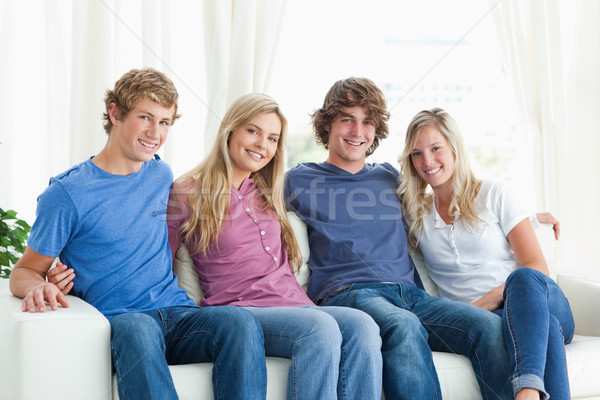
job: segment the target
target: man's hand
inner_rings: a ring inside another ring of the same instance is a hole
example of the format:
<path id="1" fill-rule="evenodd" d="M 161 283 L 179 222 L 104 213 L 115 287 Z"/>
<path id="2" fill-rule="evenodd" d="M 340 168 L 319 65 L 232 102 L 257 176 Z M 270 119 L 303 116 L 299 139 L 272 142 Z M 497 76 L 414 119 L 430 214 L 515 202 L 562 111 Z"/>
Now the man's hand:
<path id="1" fill-rule="evenodd" d="M 69 307 L 69 305 L 66 297 L 55 284 L 47 282 L 43 282 L 31 289 L 22 302 L 22 311 L 34 313 L 39 310 L 39 312 L 46 312 L 46 303 L 47 301 L 53 311 L 57 310 L 59 304 L 65 308 Z"/>
<path id="2" fill-rule="evenodd" d="M 543 223 L 550 224 L 554 227 L 553 228 L 555 235 L 555 239 L 558 240 L 560 235 L 560 224 L 558 220 L 549 212 L 543 212 L 541 213 L 536 213 L 536 217 L 539 223 Z"/>
<path id="3" fill-rule="evenodd" d="M 48 282 L 55 284 L 61 291 L 65 295 L 69 293 L 73 286 L 73 280 L 75 276 L 74 270 L 69 268 L 61 262 L 57 262 L 56 266 L 48 271 L 47 276 Z"/>

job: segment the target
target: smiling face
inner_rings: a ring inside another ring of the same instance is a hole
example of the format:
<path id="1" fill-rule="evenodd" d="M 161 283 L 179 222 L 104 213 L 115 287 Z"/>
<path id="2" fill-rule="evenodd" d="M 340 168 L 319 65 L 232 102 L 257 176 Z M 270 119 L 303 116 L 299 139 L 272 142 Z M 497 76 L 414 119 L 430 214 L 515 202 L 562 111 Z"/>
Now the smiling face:
<path id="1" fill-rule="evenodd" d="M 421 131 L 411 151 L 411 162 L 418 175 L 436 191 L 439 191 L 450 186 L 454 171 L 455 157 L 450 144 L 443 134 L 434 126 L 425 126 Z"/>
<path id="2" fill-rule="evenodd" d="M 228 147 L 232 162 L 233 174 L 233 184 L 236 188 L 240 187 L 244 179 L 248 178 L 252 172 L 256 172 L 266 166 L 273 158 L 276 152 L 281 134 L 282 125 L 279 117 L 274 111 L 257 115 L 246 124 L 232 131 L 230 135 Z"/>
<path id="3" fill-rule="evenodd" d="M 109 108 L 109 115 L 113 124 L 109 138 L 108 148 L 110 153 L 111 165 L 117 173 L 130 173 L 138 171 L 144 162 L 150 161 L 163 144 L 167 137 L 174 113 L 174 107 L 166 108 L 153 100 L 146 98 L 141 100 L 123 117 L 119 116 L 115 103 L 111 104 Z"/>
<path id="4" fill-rule="evenodd" d="M 327 161 L 336 166 L 352 173 L 358 172 L 364 167 L 366 154 L 373 142 L 376 128 L 373 119 L 369 117 L 364 108 L 356 105 L 355 107 L 343 108 L 325 129 L 329 134 L 329 155 Z"/>

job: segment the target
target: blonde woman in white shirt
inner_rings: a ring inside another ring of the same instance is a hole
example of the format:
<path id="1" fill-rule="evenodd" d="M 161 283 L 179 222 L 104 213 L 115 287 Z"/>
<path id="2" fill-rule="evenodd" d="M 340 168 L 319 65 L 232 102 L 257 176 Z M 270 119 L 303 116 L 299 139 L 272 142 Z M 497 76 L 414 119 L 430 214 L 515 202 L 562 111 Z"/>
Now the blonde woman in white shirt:
<path id="1" fill-rule="evenodd" d="M 574 322 L 568 301 L 556 283 L 548 277 L 548 268 L 534 231 L 535 216 L 524 211 L 506 189 L 495 182 L 478 180 L 471 170 L 459 130 L 453 119 L 443 109 L 435 108 L 418 113 L 409 124 L 405 141 L 405 148 L 399 159 L 401 166 L 402 179 L 398 194 L 402 201 L 409 224 L 409 240 L 422 251 L 428 271 L 439 289 L 440 295 L 486 309 L 502 317 L 506 345 L 511 361 L 512 373 L 511 380 L 516 399 L 570 399 L 564 344 L 571 342 L 574 330 Z"/>

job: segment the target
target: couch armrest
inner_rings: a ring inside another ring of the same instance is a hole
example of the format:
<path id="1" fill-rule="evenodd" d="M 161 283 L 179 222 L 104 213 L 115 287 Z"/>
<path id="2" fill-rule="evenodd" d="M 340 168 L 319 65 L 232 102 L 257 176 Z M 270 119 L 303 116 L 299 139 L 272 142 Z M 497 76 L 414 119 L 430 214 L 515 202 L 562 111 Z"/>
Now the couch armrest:
<path id="1" fill-rule="evenodd" d="M 111 399 L 111 377 L 112 373 L 110 349 L 110 326 L 107 319 L 93 307 L 77 297 L 68 296 L 70 307 L 43 313 L 25 313 L 21 311 L 21 300 L 13 296 L 9 289 L 8 280 L 0 278 L 0 360 L 0 386 L 3 398 L 18 399 Z"/>
<path id="2" fill-rule="evenodd" d="M 569 301 L 575 320 L 575 333 L 579 335 L 590 336 L 600 336 L 600 317 L 599 319 L 595 301 L 600 298 L 600 281 L 567 275 L 562 273 L 558 273 L 557 278 L 557 282 L 563 291 Z"/>

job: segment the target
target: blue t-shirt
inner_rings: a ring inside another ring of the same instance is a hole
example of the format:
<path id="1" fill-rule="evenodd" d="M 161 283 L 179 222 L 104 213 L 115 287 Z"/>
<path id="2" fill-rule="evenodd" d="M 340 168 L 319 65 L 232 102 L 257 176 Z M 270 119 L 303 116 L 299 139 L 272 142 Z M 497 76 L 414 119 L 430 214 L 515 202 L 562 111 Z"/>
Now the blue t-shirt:
<path id="1" fill-rule="evenodd" d="M 166 207 L 173 175 L 168 165 L 155 156 L 150 162 L 146 162 L 138 172 L 128 175 L 113 175 L 97 167 L 90 159 L 51 179 L 48 188 L 38 197 L 37 216 L 27 244 L 38 253 L 52 257 L 59 257 L 62 262 L 75 270 L 73 293 L 91 304 L 109 318 L 122 313 L 135 312 L 180 305 L 193 306 L 193 302 L 178 285 L 176 277 L 173 273 L 166 220 Z"/>
<path id="2" fill-rule="evenodd" d="M 388 163 L 380 164 L 368 164 L 355 175 L 328 163 L 302 163 L 287 172 L 285 190 L 286 204 L 289 210 L 294 212 L 307 224 L 310 250 L 309 266 L 312 272 L 307 291 L 313 301 L 318 301 L 335 289 L 354 283 L 393 282 L 415 286 L 415 269 L 409 255 L 400 202 L 396 195 L 399 179 L 399 172 Z"/>

